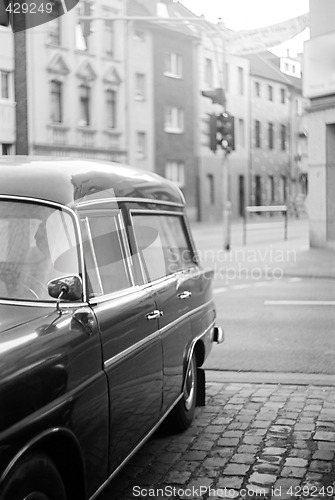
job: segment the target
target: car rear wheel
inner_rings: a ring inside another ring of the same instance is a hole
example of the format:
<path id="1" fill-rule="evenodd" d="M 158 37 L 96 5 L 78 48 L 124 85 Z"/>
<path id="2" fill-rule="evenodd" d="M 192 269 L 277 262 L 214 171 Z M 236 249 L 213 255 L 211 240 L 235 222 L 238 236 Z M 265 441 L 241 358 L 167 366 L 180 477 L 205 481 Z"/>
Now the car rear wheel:
<path id="1" fill-rule="evenodd" d="M 183 395 L 181 399 L 174 408 L 169 416 L 168 423 L 170 428 L 174 431 L 181 432 L 187 429 L 191 424 L 194 418 L 195 412 L 197 392 L 197 368 L 195 354 L 193 353 L 187 369 L 183 391 Z"/>
<path id="2" fill-rule="evenodd" d="M 11 474 L 7 479 L 3 487 L 3 491 L 0 496 L 0 500 L 67 500 L 65 489 L 60 474 L 52 461 L 42 454 L 34 454 L 27 457 L 19 462 Z"/>

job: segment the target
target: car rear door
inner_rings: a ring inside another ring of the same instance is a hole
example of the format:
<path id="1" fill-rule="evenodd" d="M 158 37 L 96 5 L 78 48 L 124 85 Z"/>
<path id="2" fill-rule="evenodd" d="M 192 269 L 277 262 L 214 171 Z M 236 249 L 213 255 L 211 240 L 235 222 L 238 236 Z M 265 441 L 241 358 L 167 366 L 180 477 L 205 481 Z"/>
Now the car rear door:
<path id="1" fill-rule="evenodd" d="M 192 340 L 191 323 L 189 302 L 192 296 L 190 289 L 193 284 L 188 273 L 185 273 L 180 262 L 180 255 L 176 239 L 173 234 L 173 227 L 180 220 L 181 215 L 173 212 L 159 211 L 133 210 L 131 213 L 133 226 L 140 256 L 144 278 L 148 284 L 148 291 L 155 301 L 157 309 L 160 311 L 159 326 L 161 332 L 163 348 L 164 380 L 164 387 L 163 410 L 167 410 L 176 400 L 181 393 L 186 366 L 187 352 Z"/>
<path id="2" fill-rule="evenodd" d="M 104 369 L 108 377 L 110 412 L 110 473 L 121 463 L 140 440 L 144 437 L 157 421 L 160 415 L 162 399 L 162 351 L 160 333 L 158 327 L 158 317 L 155 302 L 143 286 L 135 286 L 133 274 L 133 263 L 131 259 L 120 210 L 92 207 L 80 215 L 85 236 L 84 249 L 86 261 L 86 270 L 89 286 L 89 302 L 98 320 L 101 338 Z"/>

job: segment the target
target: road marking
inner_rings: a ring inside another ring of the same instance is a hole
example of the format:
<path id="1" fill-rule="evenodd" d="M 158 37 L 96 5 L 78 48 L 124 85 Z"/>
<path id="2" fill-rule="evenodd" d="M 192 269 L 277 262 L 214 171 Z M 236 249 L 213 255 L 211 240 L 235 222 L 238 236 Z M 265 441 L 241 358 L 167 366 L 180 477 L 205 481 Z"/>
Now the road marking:
<path id="1" fill-rule="evenodd" d="M 289 278 L 288 281 L 291 282 L 298 282 L 302 281 L 302 278 L 294 277 L 296 278 Z"/>
<path id="2" fill-rule="evenodd" d="M 254 284 L 254 286 L 258 286 L 259 287 L 264 286 L 268 284 L 268 282 L 264 281 L 260 282 L 258 282 Z"/>
<path id="3" fill-rule="evenodd" d="M 289 305 L 297 306 L 295 305 L 312 306 L 335 306 L 335 301 L 325 301 L 303 300 L 267 300 L 269 301 L 264 301 L 264 305 Z"/>
<path id="4" fill-rule="evenodd" d="M 244 289 L 249 287 L 253 285 L 247 284 L 241 284 L 239 285 L 234 285 L 230 288 L 233 289 L 237 290 L 240 289 Z"/>
<path id="5" fill-rule="evenodd" d="M 227 288 L 223 287 L 219 288 L 213 290 L 213 294 L 216 294 L 227 291 Z"/>

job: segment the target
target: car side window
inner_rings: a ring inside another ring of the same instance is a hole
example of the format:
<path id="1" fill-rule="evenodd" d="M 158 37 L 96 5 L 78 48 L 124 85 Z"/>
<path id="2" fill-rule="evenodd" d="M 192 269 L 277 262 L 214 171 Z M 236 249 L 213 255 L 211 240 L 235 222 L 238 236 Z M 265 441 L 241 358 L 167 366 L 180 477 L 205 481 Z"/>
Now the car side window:
<path id="1" fill-rule="evenodd" d="M 106 213 L 93 212 L 82 217 L 83 241 L 89 297 L 95 297 L 123 290 L 131 286 L 131 280 L 127 263 L 124 245 L 118 221 L 118 214 L 114 215 Z"/>
<path id="2" fill-rule="evenodd" d="M 136 240 L 141 257 L 147 281 L 153 281 L 181 270 L 194 265 L 192 249 L 186 235 L 182 217 L 175 215 L 133 213 L 133 222 Z"/>

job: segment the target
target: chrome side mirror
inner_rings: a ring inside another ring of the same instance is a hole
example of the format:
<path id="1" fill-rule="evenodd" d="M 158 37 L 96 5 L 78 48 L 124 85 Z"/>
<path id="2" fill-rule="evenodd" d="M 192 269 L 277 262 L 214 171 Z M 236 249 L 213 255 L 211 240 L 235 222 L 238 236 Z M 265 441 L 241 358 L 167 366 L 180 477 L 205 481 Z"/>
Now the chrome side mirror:
<path id="1" fill-rule="evenodd" d="M 68 301 L 76 301 L 82 298 L 83 288 L 82 282 L 81 278 L 77 275 L 69 275 L 65 276 L 51 280 L 48 284 L 48 292 L 50 296 L 57 299 L 57 308 L 59 311 L 59 307 L 61 299 Z"/>

